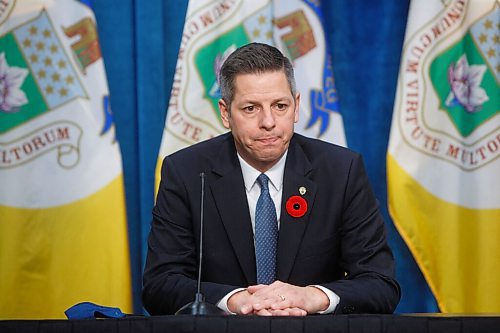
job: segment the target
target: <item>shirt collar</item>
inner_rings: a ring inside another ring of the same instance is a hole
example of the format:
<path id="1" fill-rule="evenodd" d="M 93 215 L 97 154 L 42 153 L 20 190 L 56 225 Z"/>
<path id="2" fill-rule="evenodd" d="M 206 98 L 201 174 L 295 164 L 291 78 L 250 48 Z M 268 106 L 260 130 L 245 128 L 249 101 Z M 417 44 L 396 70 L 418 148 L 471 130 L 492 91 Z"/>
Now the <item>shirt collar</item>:
<path id="1" fill-rule="evenodd" d="M 272 185 L 277 191 L 281 191 L 283 180 L 284 169 L 288 150 L 287 150 L 276 164 L 264 173 L 268 176 Z M 240 163 L 244 180 L 246 191 L 249 192 L 254 185 L 257 178 L 262 173 L 250 165 L 237 153 L 238 158 Z"/>

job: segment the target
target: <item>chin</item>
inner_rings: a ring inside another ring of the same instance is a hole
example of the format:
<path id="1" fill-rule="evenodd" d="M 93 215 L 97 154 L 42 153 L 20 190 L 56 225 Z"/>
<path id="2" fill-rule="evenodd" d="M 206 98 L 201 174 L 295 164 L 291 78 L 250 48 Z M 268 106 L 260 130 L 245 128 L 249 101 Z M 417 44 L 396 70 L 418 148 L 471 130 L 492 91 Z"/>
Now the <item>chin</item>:
<path id="1" fill-rule="evenodd" d="M 259 159 L 260 161 L 269 163 L 270 162 L 274 162 L 278 160 L 283 156 L 284 152 L 285 151 L 282 151 L 278 152 L 272 152 L 261 154 Z"/>

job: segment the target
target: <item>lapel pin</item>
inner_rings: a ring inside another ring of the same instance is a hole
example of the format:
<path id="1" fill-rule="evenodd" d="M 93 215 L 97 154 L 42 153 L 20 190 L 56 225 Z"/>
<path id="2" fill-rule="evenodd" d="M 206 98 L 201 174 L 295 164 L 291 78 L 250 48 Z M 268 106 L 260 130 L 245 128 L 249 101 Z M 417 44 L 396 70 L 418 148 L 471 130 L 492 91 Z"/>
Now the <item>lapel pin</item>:
<path id="1" fill-rule="evenodd" d="M 305 187 L 303 186 L 302 185 L 299 189 L 299 193 L 302 195 L 304 195 L 307 191 Z"/>
<path id="2" fill-rule="evenodd" d="M 299 218 L 305 215 L 308 207 L 307 202 L 303 197 L 294 195 L 289 198 L 286 203 L 286 210 L 289 215 L 295 218 Z"/>

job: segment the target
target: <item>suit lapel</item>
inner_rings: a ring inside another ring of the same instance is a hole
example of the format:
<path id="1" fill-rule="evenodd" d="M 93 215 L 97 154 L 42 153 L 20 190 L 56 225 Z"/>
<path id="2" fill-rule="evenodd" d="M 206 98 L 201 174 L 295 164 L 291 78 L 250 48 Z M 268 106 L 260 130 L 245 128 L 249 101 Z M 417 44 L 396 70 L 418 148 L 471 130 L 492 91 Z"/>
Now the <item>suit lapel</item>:
<path id="1" fill-rule="evenodd" d="M 282 281 L 287 281 L 289 277 L 308 222 L 311 210 L 313 206 L 317 188 L 316 184 L 306 177 L 312 168 L 307 158 L 299 144 L 293 139 L 289 148 L 284 174 L 279 234 L 278 247 L 277 278 Z M 286 203 L 289 198 L 296 195 L 300 196 L 306 200 L 308 208 L 304 216 L 296 218 L 291 216 L 286 209 Z M 303 196 L 299 192 L 300 187 L 306 188 L 306 192 Z"/>
<path id="2" fill-rule="evenodd" d="M 219 155 L 215 161 L 213 171 L 219 178 L 210 183 L 210 188 L 214 198 L 217 208 L 234 251 L 249 285 L 256 284 L 256 269 L 254 243 L 253 234 L 247 199 L 244 185 L 244 181 L 234 145 L 233 137 L 228 134 L 228 139 L 221 148 Z"/>
<path id="3" fill-rule="evenodd" d="M 254 240 L 244 182 L 241 170 L 234 145 L 233 137 L 229 134 L 226 141 L 220 148 L 220 152 L 214 163 L 213 173 L 216 175 L 215 180 L 210 182 L 210 186 L 217 208 L 234 251 L 249 285 L 256 284 L 256 270 Z M 311 164 L 294 137 L 290 144 L 284 174 L 278 247 L 277 278 L 282 281 L 287 281 L 289 277 L 309 219 L 310 213 L 313 207 L 317 188 L 316 184 L 307 177 L 312 168 Z M 286 202 L 292 196 L 297 195 L 301 196 L 299 192 L 299 187 L 306 187 L 306 192 L 302 197 L 307 201 L 308 207 L 304 216 L 296 218 L 288 214 L 286 210 Z"/>

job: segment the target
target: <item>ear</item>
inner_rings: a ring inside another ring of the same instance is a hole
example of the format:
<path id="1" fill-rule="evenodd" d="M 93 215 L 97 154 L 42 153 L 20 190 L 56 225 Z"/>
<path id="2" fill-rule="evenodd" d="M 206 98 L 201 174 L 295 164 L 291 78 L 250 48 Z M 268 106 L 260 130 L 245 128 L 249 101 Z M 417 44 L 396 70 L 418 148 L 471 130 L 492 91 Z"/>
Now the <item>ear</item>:
<path id="1" fill-rule="evenodd" d="M 226 103 L 223 99 L 219 99 L 218 104 L 219 109 L 223 125 L 226 129 L 230 129 L 230 124 L 229 120 L 230 116 L 230 111 Z"/>
<path id="2" fill-rule="evenodd" d="M 300 94 L 298 91 L 295 96 L 295 100 L 294 121 L 296 123 L 298 122 L 299 118 Z"/>

